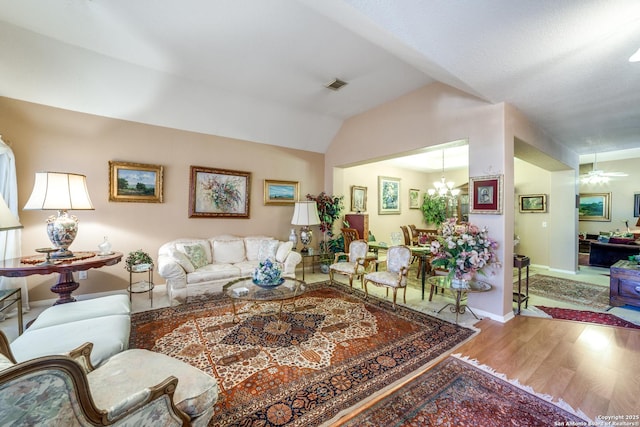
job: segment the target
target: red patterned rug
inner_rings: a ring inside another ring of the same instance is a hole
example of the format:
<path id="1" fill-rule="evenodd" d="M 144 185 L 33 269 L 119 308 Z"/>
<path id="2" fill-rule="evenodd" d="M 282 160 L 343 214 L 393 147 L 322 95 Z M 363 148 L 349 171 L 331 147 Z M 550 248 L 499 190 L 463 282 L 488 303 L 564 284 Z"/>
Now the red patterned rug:
<path id="1" fill-rule="evenodd" d="M 440 358 L 476 333 L 473 331 L 400 306 L 394 312 L 389 301 L 370 297 L 364 301 L 362 291 L 326 284 L 310 285 L 310 291 L 296 300 L 294 309 L 287 306 L 280 316 L 268 312 L 278 310 L 278 304 L 264 303 L 256 310 L 245 309 L 240 315 L 240 323 L 233 323 L 231 303 L 225 297 L 133 314 L 130 348 L 147 348 L 185 361 L 218 378 L 221 394 L 210 426 L 264 426 L 269 425 L 314 426 L 363 401 L 373 394 Z"/>
<path id="2" fill-rule="evenodd" d="M 511 426 L 515 427 L 588 425 L 589 421 L 582 413 L 580 417 L 564 402 L 551 403 L 549 397 L 536 394 L 530 389 L 504 379 L 502 375 L 496 374 L 488 369 L 451 356 L 367 407 L 336 424 L 345 427 L 376 426 L 391 426 L 404 427 L 417 426 L 496 427 Z"/>
<path id="3" fill-rule="evenodd" d="M 640 329 L 640 326 L 620 318 L 612 314 L 608 313 L 597 312 L 568 309 L 540 306 L 535 306 L 539 309 L 543 311 L 555 319 L 571 320 L 576 321 L 593 323 L 605 325 L 622 327 Z"/>

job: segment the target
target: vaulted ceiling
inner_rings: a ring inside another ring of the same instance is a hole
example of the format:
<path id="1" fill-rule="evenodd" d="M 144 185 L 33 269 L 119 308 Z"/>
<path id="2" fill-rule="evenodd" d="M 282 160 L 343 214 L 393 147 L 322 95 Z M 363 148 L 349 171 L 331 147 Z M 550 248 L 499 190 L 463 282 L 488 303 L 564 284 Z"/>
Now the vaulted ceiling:
<path id="1" fill-rule="evenodd" d="M 0 95 L 83 112 L 324 153 L 345 119 L 437 80 L 493 103 L 511 102 L 555 141 L 581 154 L 640 148 L 640 64 L 627 61 L 640 47 L 640 2 L 636 0 L 511 1 L 503 0 L 444 1 L 298 0 L 0 0 Z M 349 83 L 336 92 L 324 87 L 336 77 Z"/>

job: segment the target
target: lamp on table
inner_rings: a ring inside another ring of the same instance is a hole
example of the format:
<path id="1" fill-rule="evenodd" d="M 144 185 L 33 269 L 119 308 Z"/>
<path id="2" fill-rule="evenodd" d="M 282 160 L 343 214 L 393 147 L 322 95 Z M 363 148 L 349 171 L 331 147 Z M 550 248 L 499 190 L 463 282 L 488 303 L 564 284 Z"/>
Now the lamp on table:
<path id="1" fill-rule="evenodd" d="M 32 193 L 24 208 L 26 210 L 58 210 L 57 216 L 53 215 L 47 219 L 47 234 L 57 251 L 52 254 L 50 258 L 66 258 L 73 257 L 73 253 L 67 249 L 72 243 L 77 235 L 78 225 L 77 217 L 68 214 L 67 210 L 90 210 L 94 209 L 87 190 L 85 175 L 70 173 L 48 172 L 36 172 Z"/>
<path id="2" fill-rule="evenodd" d="M 308 246 L 312 240 L 312 232 L 308 226 L 320 224 L 320 220 L 317 209 L 317 205 L 315 201 L 301 201 L 295 203 L 294 212 L 291 223 L 293 225 L 301 225 L 300 236 L 300 240 L 303 245 L 302 253 L 308 253 Z"/>

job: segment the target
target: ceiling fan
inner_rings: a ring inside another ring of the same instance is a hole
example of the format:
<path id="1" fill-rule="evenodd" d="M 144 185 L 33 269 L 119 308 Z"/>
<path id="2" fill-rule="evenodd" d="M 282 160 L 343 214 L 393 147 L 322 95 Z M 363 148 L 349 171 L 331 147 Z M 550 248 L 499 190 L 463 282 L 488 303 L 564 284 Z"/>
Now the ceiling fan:
<path id="1" fill-rule="evenodd" d="M 594 161 L 592 166 L 592 170 L 587 173 L 580 176 L 581 182 L 589 184 L 593 184 L 604 183 L 608 182 L 610 177 L 624 177 L 629 175 L 623 172 L 606 172 L 597 168 L 597 152 L 594 156 Z"/>

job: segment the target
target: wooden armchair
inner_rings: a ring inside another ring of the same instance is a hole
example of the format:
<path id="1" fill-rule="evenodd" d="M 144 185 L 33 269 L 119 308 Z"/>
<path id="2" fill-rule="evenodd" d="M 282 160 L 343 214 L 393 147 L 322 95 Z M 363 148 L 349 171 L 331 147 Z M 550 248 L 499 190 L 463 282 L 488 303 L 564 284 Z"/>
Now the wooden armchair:
<path id="1" fill-rule="evenodd" d="M 335 253 L 334 263 L 329 268 L 329 273 L 331 282 L 334 282 L 334 274 L 340 274 L 348 277 L 350 287 L 353 287 L 353 278 L 360 278 L 362 288 L 362 279 L 368 268 L 370 262 L 375 261 L 376 258 L 368 257 L 368 243 L 363 240 L 355 240 L 350 243 L 348 253 Z M 338 262 L 341 256 L 347 256 L 347 261 Z"/>
<path id="2" fill-rule="evenodd" d="M 359 234 L 357 229 L 351 228 L 342 228 L 341 231 L 343 236 L 344 242 L 344 252 L 348 252 L 349 250 L 350 244 L 352 241 L 359 240 L 360 238 Z"/>
<path id="3" fill-rule="evenodd" d="M 393 306 L 395 310 L 397 290 L 401 287 L 404 291 L 404 302 L 406 305 L 406 296 L 407 276 L 412 255 L 410 248 L 403 245 L 401 246 L 393 246 L 388 249 L 386 264 L 387 266 L 386 271 L 378 271 L 366 273 L 363 278 L 365 293 L 368 297 L 368 289 L 367 284 L 371 283 L 377 286 L 386 288 L 387 297 L 389 288 L 393 289 Z"/>
<path id="4" fill-rule="evenodd" d="M 128 350 L 114 356 L 98 368 L 94 368 L 90 361 L 92 343 L 86 343 L 66 355 L 44 356 L 18 363 L 14 359 L 5 335 L 0 332 L 0 425 L 21 425 L 40 426 L 61 425 L 102 426 L 106 425 L 175 426 L 205 425 L 209 422 L 218 393 L 217 382 L 213 378 L 191 366 L 171 357 L 144 350 Z M 189 389 L 178 391 L 179 378 Z M 156 356 L 162 357 L 162 365 L 158 365 Z M 195 376 L 200 380 L 199 386 L 193 382 Z M 202 419 L 194 410 L 205 414 Z M 159 376 L 163 376 L 163 380 L 155 381 Z M 185 392 L 190 398 L 184 399 Z"/>

